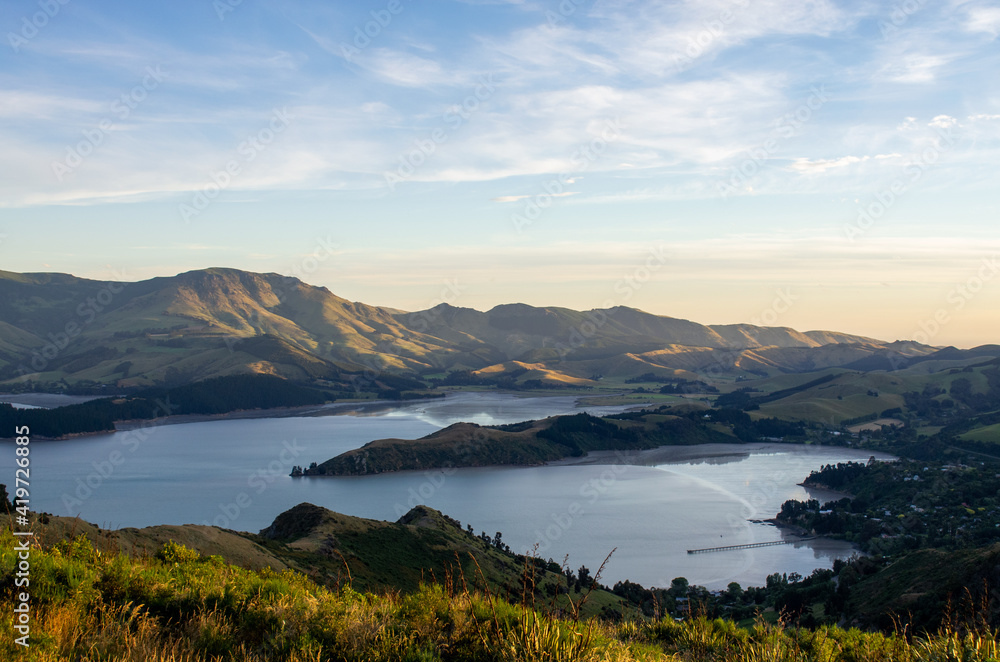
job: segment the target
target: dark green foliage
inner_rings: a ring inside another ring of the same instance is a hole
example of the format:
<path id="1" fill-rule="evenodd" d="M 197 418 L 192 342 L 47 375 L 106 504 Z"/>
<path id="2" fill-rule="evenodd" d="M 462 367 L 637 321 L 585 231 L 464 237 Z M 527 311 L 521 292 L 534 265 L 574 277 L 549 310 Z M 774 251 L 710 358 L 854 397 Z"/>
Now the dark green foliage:
<path id="1" fill-rule="evenodd" d="M 743 388 L 720 396 L 716 399 L 715 404 L 716 408 L 725 409 L 750 410 L 754 409 L 755 404 L 753 398 L 750 394 L 751 389 L 747 388 Z M 759 409 L 759 403 L 755 406 Z"/>
<path id="2" fill-rule="evenodd" d="M 537 433 L 538 438 L 545 439 L 568 449 L 568 455 L 579 456 L 590 450 L 608 450 L 637 448 L 643 445 L 639 434 L 634 430 L 622 428 L 610 422 L 584 413 L 574 415 L 557 417 L 551 426 Z"/>
<path id="3" fill-rule="evenodd" d="M 837 378 L 838 374 L 828 374 L 800 385 L 776 391 L 762 396 L 754 397 L 750 395 L 753 389 L 743 388 L 733 392 L 725 394 L 716 399 L 715 407 L 741 409 L 747 411 L 757 410 L 763 404 L 779 400 L 829 382 Z"/>
<path id="4" fill-rule="evenodd" d="M 242 410 L 321 404 L 329 399 L 325 393 L 269 375 L 234 375 L 215 378 L 178 387 L 146 389 L 124 399 L 103 398 L 84 403 L 51 409 L 16 410 L 11 405 L 0 403 L 0 431 L 13 431 L 15 425 L 28 425 L 33 435 L 56 438 L 68 435 L 114 430 L 115 421 L 149 419 L 176 414 L 218 414 Z"/>
<path id="5" fill-rule="evenodd" d="M 869 553 L 898 557 L 915 550 L 931 548 L 960 551 L 995 543 L 1000 529 L 1000 477 L 995 470 L 945 464 L 940 462 L 900 460 L 895 462 L 847 463 L 826 466 L 810 475 L 804 484 L 847 492 L 854 496 L 820 505 L 815 499 L 807 502 L 789 501 L 784 503 L 776 520 L 816 533 L 838 537 L 853 542 Z"/>
<path id="6" fill-rule="evenodd" d="M 111 410 L 110 400 L 99 400 L 49 410 L 41 409 L 16 409 L 10 404 L 0 402 L 0 435 L 13 438 L 15 426 L 28 426 L 32 434 L 41 437 L 55 438 L 73 434 L 109 431 L 114 429 L 114 420 Z"/>
<path id="7" fill-rule="evenodd" d="M 630 412 L 604 417 L 596 417 L 583 413 L 538 421 L 488 427 L 465 423 L 457 424 L 417 440 L 378 440 L 324 462 L 314 469 L 303 470 L 303 475 L 364 475 L 389 471 L 468 466 L 513 465 L 532 465 L 601 450 L 642 450 L 667 445 L 683 445 L 734 441 L 732 437 L 705 426 L 701 420 L 685 417 L 666 417 L 648 412 Z M 774 422 L 775 425 L 797 430 L 797 424 Z M 746 433 L 748 439 L 757 440 L 749 428 Z M 646 420 L 651 414 L 656 416 L 655 422 Z"/>
<path id="8" fill-rule="evenodd" d="M 721 423 L 731 426 L 734 434 L 741 442 L 754 442 L 764 438 L 784 438 L 788 437 L 805 438 L 805 426 L 800 422 L 791 422 L 773 418 L 767 418 L 756 420 L 751 419 L 749 415 L 735 408 L 710 409 L 706 412 L 695 412 L 689 415 L 689 420 L 696 421 L 706 419 L 713 422 Z"/>

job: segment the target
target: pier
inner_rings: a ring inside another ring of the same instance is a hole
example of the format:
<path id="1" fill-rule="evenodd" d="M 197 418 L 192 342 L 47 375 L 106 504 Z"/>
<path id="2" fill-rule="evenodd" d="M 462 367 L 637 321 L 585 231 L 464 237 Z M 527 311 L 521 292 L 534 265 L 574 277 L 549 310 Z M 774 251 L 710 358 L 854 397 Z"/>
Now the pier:
<path id="1" fill-rule="evenodd" d="M 746 549 L 772 546 L 790 544 L 811 540 L 814 538 L 803 538 L 796 540 L 784 540 L 765 542 L 725 546 L 697 549 L 692 549 L 686 550 L 688 554 L 706 553 L 742 549 Z"/>

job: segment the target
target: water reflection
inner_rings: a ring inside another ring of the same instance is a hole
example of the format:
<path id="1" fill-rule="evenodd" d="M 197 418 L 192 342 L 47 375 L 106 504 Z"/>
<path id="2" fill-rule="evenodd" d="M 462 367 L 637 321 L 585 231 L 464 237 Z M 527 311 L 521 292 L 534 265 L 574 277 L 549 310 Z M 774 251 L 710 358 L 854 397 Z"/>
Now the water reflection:
<path id="1" fill-rule="evenodd" d="M 129 446 L 129 431 L 32 445 L 33 504 L 41 511 L 82 517 L 107 528 L 161 524 L 208 523 L 236 530 L 259 531 L 285 510 L 306 501 L 346 514 L 393 521 L 411 506 L 422 502 L 491 535 L 500 530 L 510 547 L 522 553 L 539 544 L 539 555 L 595 569 L 612 548 L 618 548 L 603 578 L 610 584 L 626 578 L 649 586 L 667 586 L 675 576 L 717 589 L 735 580 L 745 586 L 761 585 L 772 572 L 808 574 L 854 552 L 847 542 L 822 541 L 702 555 L 687 555 L 687 549 L 778 540 L 787 534 L 770 525 L 751 521 L 772 518 L 786 498 L 808 499 L 813 492 L 797 486 L 814 468 L 851 459 L 867 460 L 869 453 L 849 449 L 777 445 L 674 447 L 629 454 L 597 453 L 574 462 L 527 468 L 497 467 L 452 471 L 415 471 L 356 478 L 290 479 L 290 465 L 321 461 L 378 438 L 418 438 L 461 419 L 509 423 L 577 410 L 574 398 L 525 398 L 496 394 L 459 394 L 446 400 L 404 403 L 381 409 L 360 408 L 365 414 L 223 420 L 160 426 L 149 430 L 138 445 Z M 108 460 L 118 451 L 125 459 L 111 467 Z M 616 408 L 602 407 L 589 409 L 599 414 Z M 290 443 L 295 455 L 286 458 Z"/>

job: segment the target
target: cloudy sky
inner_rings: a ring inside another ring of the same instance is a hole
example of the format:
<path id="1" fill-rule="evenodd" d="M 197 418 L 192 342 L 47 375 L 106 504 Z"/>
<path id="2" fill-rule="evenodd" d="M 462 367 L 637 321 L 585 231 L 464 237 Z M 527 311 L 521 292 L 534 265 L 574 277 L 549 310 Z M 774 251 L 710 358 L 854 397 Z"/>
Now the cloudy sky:
<path id="1" fill-rule="evenodd" d="M 216 265 L 295 275 L 352 300 L 414 310 L 445 302 L 482 309 L 513 301 L 585 309 L 621 304 L 705 323 L 752 322 L 966 346 L 1000 341 L 1000 3 L 977 0 L 873 2 L 729 0 L 689 2 L 554 0 L 377 0 L 370 2 L 211 0 L 144 3 L 104 0 L 18 0 L 3 3 L 0 65 L 0 268 L 18 272 L 57 271 L 95 278 L 138 279 Z"/>

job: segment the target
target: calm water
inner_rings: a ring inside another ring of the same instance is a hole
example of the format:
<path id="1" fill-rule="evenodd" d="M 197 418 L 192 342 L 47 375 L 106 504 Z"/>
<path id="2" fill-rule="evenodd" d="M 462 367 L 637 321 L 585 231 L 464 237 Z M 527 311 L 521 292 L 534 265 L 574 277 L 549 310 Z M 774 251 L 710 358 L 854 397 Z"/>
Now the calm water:
<path id="1" fill-rule="evenodd" d="M 848 449 L 787 446 L 778 451 L 740 449 L 709 459 L 642 466 L 608 463 L 401 473 L 357 478 L 291 479 L 290 467 L 324 460 L 380 437 L 419 438 L 453 422 L 504 423 L 578 411 L 574 398 L 517 398 L 507 395 L 466 393 L 435 401 L 408 404 L 395 409 L 331 416 L 227 420 L 169 425 L 58 442 L 35 441 L 32 445 L 32 509 L 63 515 L 76 515 L 107 528 L 205 522 L 233 529 L 255 531 L 264 528 L 281 512 L 305 500 L 349 515 L 394 520 L 418 502 L 429 505 L 492 535 L 499 530 L 511 548 L 522 553 L 537 545 L 539 555 L 596 570 L 607 553 L 618 547 L 602 578 L 608 583 L 627 578 L 645 585 L 666 585 L 677 576 L 717 589 L 734 580 L 744 585 L 760 585 L 772 571 L 806 574 L 853 552 L 847 544 L 825 541 L 712 554 L 687 555 L 687 549 L 781 539 L 781 533 L 773 527 L 748 521 L 772 517 L 787 498 L 810 498 L 797 484 L 813 469 L 830 462 L 867 459 L 870 454 Z M 13 474 L 12 453 L 4 453 L 4 474 Z M 587 408 L 593 413 L 607 413 L 618 408 Z"/>

